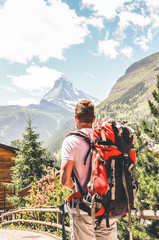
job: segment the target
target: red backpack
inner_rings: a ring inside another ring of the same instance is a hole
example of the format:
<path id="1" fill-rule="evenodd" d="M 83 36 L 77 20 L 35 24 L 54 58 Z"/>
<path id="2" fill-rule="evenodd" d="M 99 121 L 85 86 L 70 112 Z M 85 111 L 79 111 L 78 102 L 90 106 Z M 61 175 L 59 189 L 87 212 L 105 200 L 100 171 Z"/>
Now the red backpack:
<path id="1" fill-rule="evenodd" d="M 73 174 L 79 188 L 80 192 L 74 193 L 67 199 L 67 203 L 72 201 L 73 198 L 80 199 L 79 207 L 83 210 L 88 212 L 89 215 L 92 216 L 92 223 L 95 224 L 95 229 L 99 226 L 103 218 L 106 218 L 106 226 L 109 227 L 109 218 L 117 218 L 122 217 L 128 213 L 129 217 L 130 239 L 132 239 L 131 228 L 131 210 L 137 198 L 136 195 L 137 185 L 133 172 L 133 167 L 136 163 L 135 152 L 133 148 L 133 143 L 134 139 L 133 130 L 126 126 L 120 122 L 113 120 L 107 118 L 100 121 L 95 125 L 93 133 L 93 141 L 91 142 L 88 138 L 78 131 L 78 133 L 71 133 L 79 136 L 85 139 L 90 146 L 89 153 L 91 149 L 92 158 L 91 163 L 90 169 L 91 168 L 90 180 L 87 186 L 88 190 L 88 194 L 84 194 L 80 185 L 74 173 Z M 88 154 L 87 152 L 85 161 L 86 161 Z"/>

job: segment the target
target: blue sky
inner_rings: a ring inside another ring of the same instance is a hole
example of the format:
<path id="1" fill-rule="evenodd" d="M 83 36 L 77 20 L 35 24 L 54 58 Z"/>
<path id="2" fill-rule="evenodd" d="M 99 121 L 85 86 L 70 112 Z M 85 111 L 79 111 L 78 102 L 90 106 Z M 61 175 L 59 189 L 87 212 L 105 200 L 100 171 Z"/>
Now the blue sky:
<path id="1" fill-rule="evenodd" d="M 95 97 L 102 101 L 107 97 L 118 78 L 122 76 L 130 65 L 139 60 L 154 53 L 159 51 L 159 0 L 110 0 L 15 0 L 0 0 L 0 81 L 1 85 L 0 92 L 0 105 L 8 105 L 12 104 L 27 105 L 31 103 L 38 103 L 47 92 L 52 89 L 55 80 L 63 74 L 70 78 L 75 88 Z"/>

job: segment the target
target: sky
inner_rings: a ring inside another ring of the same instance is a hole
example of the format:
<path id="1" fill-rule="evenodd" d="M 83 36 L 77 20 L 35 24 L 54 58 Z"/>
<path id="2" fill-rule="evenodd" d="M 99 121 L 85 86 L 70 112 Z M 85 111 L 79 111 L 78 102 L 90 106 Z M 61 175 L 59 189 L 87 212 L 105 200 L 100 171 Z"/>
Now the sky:
<path id="1" fill-rule="evenodd" d="M 76 89 L 80 90 L 102 101 L 107 98 L 113 86 L 131 64 L 141 59 L 159 51 L 159 0 L 72 0 L 0 0 L 0 105 L 14 105 L 16 104 L 26 106 L 31 103 L 38 104 L 45 94 L 52 89 L 56 80 L 62 75 L 66 75 L 71 81 Z"/>

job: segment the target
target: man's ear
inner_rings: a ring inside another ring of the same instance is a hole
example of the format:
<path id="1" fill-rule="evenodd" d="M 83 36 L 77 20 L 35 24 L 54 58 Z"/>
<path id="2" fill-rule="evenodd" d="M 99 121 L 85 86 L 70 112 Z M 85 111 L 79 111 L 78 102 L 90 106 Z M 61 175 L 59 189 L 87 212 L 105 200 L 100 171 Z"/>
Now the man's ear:
<path id="1" fill-rule="evenodd" d="M 78 119 L 76 115 L 74 116 L 75 122 L 77 122 L 77 118 Z"/>
<path id="2" fill-rule="evenodd" d="M 77 116 L 75 114 L 74 118 L 76 125 L 78 124 L 79 120 Z"/>
<path id="3" fill-rule="evenodd" d="M 96 119 L 96 116 L 94 114 L 93 123 L 94 123 Z"/>

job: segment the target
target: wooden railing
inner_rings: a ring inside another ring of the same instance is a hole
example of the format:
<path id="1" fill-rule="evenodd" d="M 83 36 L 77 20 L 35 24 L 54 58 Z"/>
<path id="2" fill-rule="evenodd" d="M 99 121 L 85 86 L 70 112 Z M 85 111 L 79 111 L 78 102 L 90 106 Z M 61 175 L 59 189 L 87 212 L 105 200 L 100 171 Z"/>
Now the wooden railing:
<path id="1" fill-rule="evenodd" d="M 60 224 L 61 218 L 61 211 L 57 208 L 46 207 L 48 208 L 41 207 L 43 208 L 40 207 L 36 208 L 31 208 L 25 209 L 11 210 L 7 212 L 0 216 L 1 220 L 1 224 L 2 226 L 13 223 L 27 223 L 38 224 L 38 226 L 43 225 L 45 225 L 57 228 L 57 232 L 60 229 L 62 229 L 62 225 Z M 136 218 L 152 219 L 159 220 L 159 210 L 142 210 L 138 211 L 132 211 L 132 216 L 134 216 Z M 43 212 L 56 213 L 57 219 L 56 223 L 54 222 L 49 222 L 41 221 L 41 213 Z M 25 214 L 28 212 L 32 212 L 37 213 L 38 219 L 36 220 L 23 219 L 23 214 Z M 65 229 L 65 230 L 69 232 L 70 230 L 70 228 L 66 226 Z"/>
<path id="2" fill-rule="evenodd" d="M 2 226 L 14 223 L 26 223 L 37 224 L 38 226 L 43 225 L 53 227 L 57 229 L 57 233 L 59 230 L 60 229 L 62 229 L 62 225 L 60 224 L 61 220 L 61 211 L 57 208 L 44 208 L 38 207 L 40 208 L 29 208 L 25 209 L 11 210 L 7 212 L 0 216 L 1 221 L 0 222 Z M 49 222 L 43 221 L 41 220 L 41 216 L 42 212 L 45 213 L 56 213 L 56 222 Z M 37 213 L 37 220 L 29 219 L 28 220 L 29 216 L 27 216 L 27 219 L 23 218 L 23 214 L 29 213 L 33 212 L 31 213 Z M 70 232 L 70 228 L 66 226 L 65 225 L 65 230 L 68 232 Z"/>
<path id="3" fill-rule="evenodd" d="M 137 210 L 139 211 L 135 210 L 132 210 L 131 213 L 132 216 L 134 216 L 134 218 L 140 218 L 154 220 L 159 220 L 159 210 Z"/>

